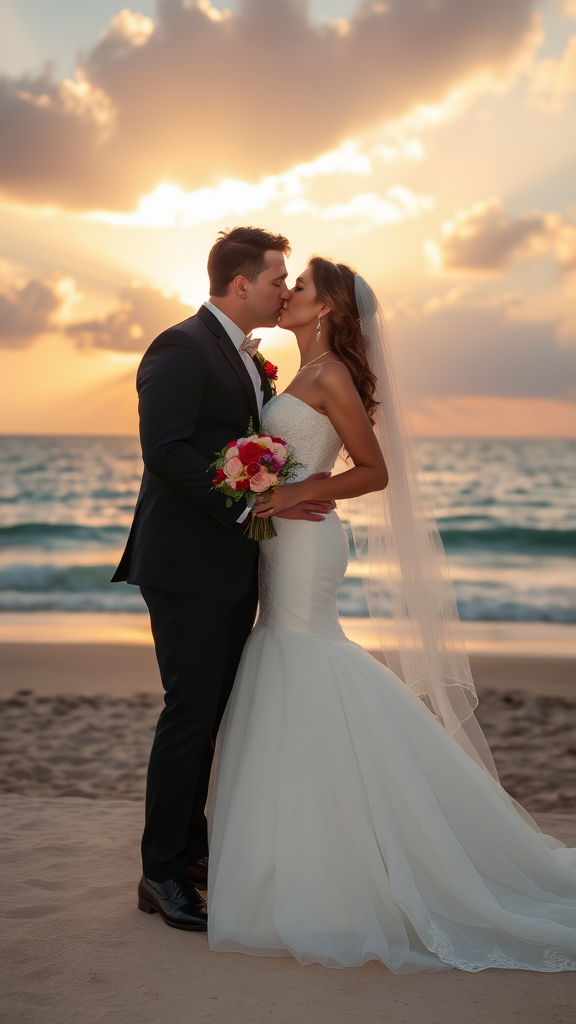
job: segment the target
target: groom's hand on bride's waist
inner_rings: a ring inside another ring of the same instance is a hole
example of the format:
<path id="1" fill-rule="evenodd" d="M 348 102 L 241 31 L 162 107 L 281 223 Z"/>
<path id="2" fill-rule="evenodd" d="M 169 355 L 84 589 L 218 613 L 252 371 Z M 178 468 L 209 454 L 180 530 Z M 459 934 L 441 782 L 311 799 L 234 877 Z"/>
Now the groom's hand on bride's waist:
<path id="1" fill-rule="evenodd" d="M 294 520 L 301 520 L 322 521 L 326 515 L 332 511 L 335 506 L 334 502 L 309 501 L 307 502 L 302 502 L 285 510 L 273 513 L 276 518 L 280 518 Z"/>
<path id="2" fill-rule="evenodd" d="M 336 506 L 336 502 L 332 500 L 326 501 L 309 500 L 301 502 L 289 508 L 273 513 L 276 517 L 285 519 L 296 520 L 323 521 L 325 515 L 329 514 Z M 329 477 L 331 473 L 319 473 L 310 478 L 320 478 Z"/>

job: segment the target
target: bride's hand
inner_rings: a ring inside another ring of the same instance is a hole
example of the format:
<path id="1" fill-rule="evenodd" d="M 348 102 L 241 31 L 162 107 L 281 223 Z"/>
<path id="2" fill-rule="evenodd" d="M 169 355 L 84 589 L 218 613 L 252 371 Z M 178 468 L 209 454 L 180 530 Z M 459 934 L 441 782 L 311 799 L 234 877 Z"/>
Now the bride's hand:
<path id="1" fill-rule="evenodd" d="M 336 506 L 335 501 L 310 499 L 307 495 L 306 481 L 292 484 L 285 484 L 276 490 L 270 495 L 261 495 L 257 500 L 252 513 L 259 518 L 267 518 L 273 515 L 281 515 L 289 510 L 296 512 L 296 506 L 299 506 L 298 514 L 286 517 L 289 518 L 319 520 L 325 515 L 330 513 Z M 326 472 L 314 474 L 306 480 L 327 478 L 331 474 Z"/>
<path id="2" fill-rule="evenodd" d="M 266 518 L 295 506 L 305 499 L 306 496 L 300 483 L 289 484 L 288 483 L 278 488 L 269 495 L 260 495 L 256 500 L 253 510 L 253 514 L 259 518 Z"/>

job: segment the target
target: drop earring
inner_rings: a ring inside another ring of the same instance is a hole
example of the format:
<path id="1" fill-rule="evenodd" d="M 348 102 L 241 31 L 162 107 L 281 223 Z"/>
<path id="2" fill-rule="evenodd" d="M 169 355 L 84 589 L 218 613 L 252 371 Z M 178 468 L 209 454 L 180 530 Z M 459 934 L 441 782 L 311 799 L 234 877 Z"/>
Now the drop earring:
<path id="1" fill-rule="evenodd" d="M 319 316 L 318 314 L 316 329 L 316 341 L 318 342 L 320 341 L 321 333 L 321 321 Z"/>

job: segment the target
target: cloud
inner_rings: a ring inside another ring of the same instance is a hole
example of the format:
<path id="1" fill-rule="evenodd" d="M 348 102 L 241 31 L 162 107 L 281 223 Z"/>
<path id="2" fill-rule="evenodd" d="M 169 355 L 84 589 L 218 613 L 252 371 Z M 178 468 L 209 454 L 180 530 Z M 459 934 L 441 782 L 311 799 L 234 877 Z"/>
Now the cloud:
<path id="1" fill-rule="evenodd" d="M 124 9 L 112 21 L 102 39 L 82 61 L 75 80 L 56 81 L 49 72 L 0 80 L 0 190 L 12 202 L 87 210 L 128 210 L 163 182 L 171 182 L 188 191 L 217 185 L 220 180 L 236 176 L 250 182 L 279 173 L 295 163 L 311 160 L 359 132 L 403 116 L 423 104 L 440 103 L 454 90 L 481 79 L 487 83 L 504 79 L 535 46 L 535 0 L 485 0 L 481 3 L 464 3 L 460 0 L 398 0 L 386 4 L 362 0 L 347 23 L 316 24 L 309 18 L 305 0 L 242 0 L 237 14 L 212 9 L 207 0 L 158 0 L 156 21 Z"/>
<path id="2" fill-rule="evenodd" d="M 115 310 L 101 318 L 67 324 L 65 331 L 80 347 L 92 347 L 125 352 L 142 352 L 160 332 L 192 315 L 193 311 L 191 307 L 182 303 L 175 297 L 166 295 L 156 289 L 145 286 L 132 286 L 123 290 L 120 295 L 120 304 Z"/>
<path id="3" fill-rule="evenodd" d="M 392 321 L 391 331 L 399 374 L 407 390 L 413 395 L 452 396 L 482 396 L 576 400 L 576 346 L 559 345 L 556 337 L 557 325 L 553 322 L 521 322 L 508 317 L 505 304 L 484 307 L 465 297 L 457 301 L 429 308 L 428 315 L 399 315 Z"/>
<path id="4" fill-rule="evenodd" d="M 560 58 L 543 60 L 536 63 L 530 86 L 530 92 L 534 107 L 546 113 L 557 113 L 565 108 L 567 97 L 576 90 L 576 36 L 572 36 L 569 40 L 566 49 Z"/>
<path id="5" fill-rule="evenodd" d="M 214 188 L 206 188 L 186 193 L 180 186 L 164 183 L 140 199 L 136 210 L 129 213 L 99 211 L 85 214 L 85 219 L 120 225 L 180 226 L 188 227 L 217 220 L 228 214 L 243 216 L 252 211 L 263 210 L 272 202 L 292 200 L 303 195 L 307 179 L 339 173 L 369 176 L 372 171 L 372 158 L 381 156 L 381 147 L 374 147 L 372 154 L 361 153 L 354 143 L 345 143 L 338 150 L 324 154 L 311 163 L 301 164 L 282 174 L 268 177 L 255 184 L 233 179 L 224 180 Z M 417 158 L 416 140 L 407 140 L 404 146 L 386 147 L 388 160 L 401 157 Z"/>
<path id="6" fill-rule="evenodd" d="M 556 230 L 554 234 L 554 244 L 559 267 L 565 272 L 570 272 L 576 270 L 576 224 L 571 222 L 566 222 L 557 216 Z"/>
<path id="7" fill-rule="evenodd" d="M 345 221 L 351 224 L 351 232 L 362 233 L 373 227 L 400 223 L 410 218 L 418 217 L 432 209 L 435 202 L 434 197 L 415 194 L 405 186 L 397 185 L 388 189 L 383 196 L 375 192 L 354 194 L 349 200 L 322 207 L 304 197 L 295 198 L 286 203 L 283 209 L 284 215 L 304 214 L 332 222 Z"/>
<path id="8" fill-rule="evenodd" d="M 142 352 L 159 332 L 193 314 L 192 307 L 150 286 L 131 285 L 120 292 L 118 305 L 105 316 L 82 321 L 73 319 L 73 310 L 80 297 L 74 279 L 57 272 L 45 277 L 25 277 L 19 267 L 0 260 L 0 348 L 28 348 L 44 334 L 55 333 L 71 337 L 80 348 L 90 347 L 125 352 Z"/>
<path id="9" fill-rule="evenodd" d="M 392 186 L 383 197 L 375 193 L 366 193 L 354 195 L 347 203 L 336 203 L 321 211 L 320 216 L 327 220 L 358 219 L 362 226 L 372 225 L 377 226 L 398 223 L 412 217 L 417 217 L 433 208 L 434 202 L 432 197 L 416 195 L 404 186 Z"/>
<path id="10" fill-rule="evenodd" d="M 371 192 L 355 195 L 347 202 L 323 208 L 305 197 L 307 186 L 312 179 L 339 174 L 366 177 L 372 174 L 375 162 L 389 163 L 399 160 L 420 160 L 423 154 L 423 147 L 419 139 L 398 137 L 395 144 L 379 143 L 362 152 L 354 142 L 346 142 L 338 149 L 324 154 L 313 161 L 298 165 L 282 174 L 268 177 L 255 184 L 233 179 L 224 180 L 215 187 L 186 192 L 178 185 L 164 183 L 140 199 L 136 210 L 128 213 L 107 211 L 98 211 L 84 214 L 85 220 L 119 225 L 177 226 L 185 228 L 219 220 L 228 215 L 243 217 L 254 211 L 263 211 L 272 203 L 280 203 L 284 215 L 303 213 L 329 220 L 352 219 L 361 222 L 358 231 L 367 226 L 397 223 L 410 217 L 418 216 L 432 208 L 434 201 L 431 197 L 414 195 L 406 186 L 396 185 L 387 189 L 385 197 Z"/>
<path id="11" fill-rule="evenodd" d="M 443 224 L 441 242 L 429 241 L 425 244 L 425 251 L 432 265 L 438 270 L 453 271 L 491 272 L 502 270 L 512 259 L 537 255 L 552 247 L 556 250 L 557 258 L 562 269 L 572 269 L 576 260 L 576 226 L 559 213 L 546 213 L 537 210 L 510 217 L 506 215 L 502 202 L 496 196 L 474 203 L 471 207 L 457 211 L 453 218 Z"/>
<path id="12" fill-rule="evenodd" d="M 10 280 L 14 275 L 14 268 L 4 264 L 2 268 L 4 280 L 0 292 L 0 348 L 24 348 L 30 346 L 38 336 L 55 329 L 69 301 L 73 283 L 69 277 L 55 273 L 45 277 L 34 277 L 27 280 Z"/>

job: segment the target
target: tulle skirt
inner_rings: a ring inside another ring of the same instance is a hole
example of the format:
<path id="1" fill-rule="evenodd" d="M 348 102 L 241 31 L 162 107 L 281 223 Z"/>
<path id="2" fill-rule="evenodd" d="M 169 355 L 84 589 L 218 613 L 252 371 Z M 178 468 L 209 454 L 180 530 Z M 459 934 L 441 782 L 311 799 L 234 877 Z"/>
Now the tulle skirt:
<path id="1" fill-rule="evenodd" d="M 219 737 L 208 804 L 210 839 L 209 900 L 209 939 L 211 948 L 272 956 L 293 955 L 302 965 L 316 962 L 329 967 L 357 966 L 375 958 L 397 973 L 457 967 L 470 972 L 496 967 L 546 971 L 576 970 L 576 853 L 530 826 L 501 787 L 467 755 L 412 692 L 394 674 L 349 640 L 335 641 L 260 625 L 255 628 L 246 646 Z"/>

